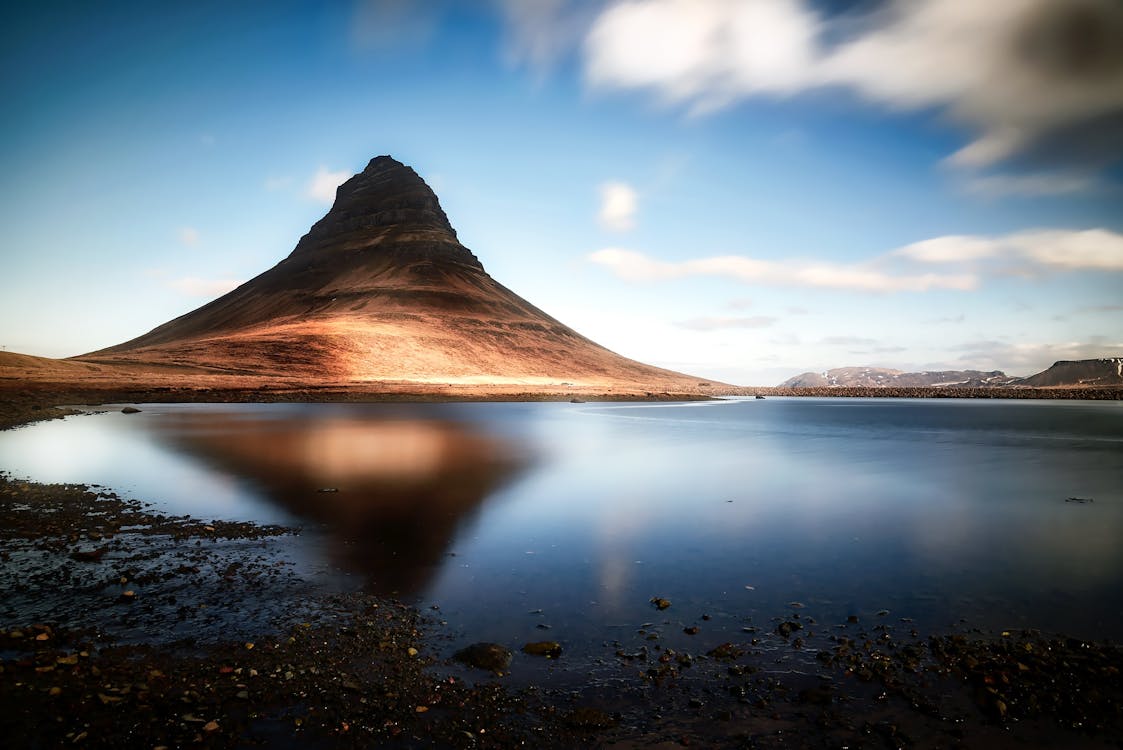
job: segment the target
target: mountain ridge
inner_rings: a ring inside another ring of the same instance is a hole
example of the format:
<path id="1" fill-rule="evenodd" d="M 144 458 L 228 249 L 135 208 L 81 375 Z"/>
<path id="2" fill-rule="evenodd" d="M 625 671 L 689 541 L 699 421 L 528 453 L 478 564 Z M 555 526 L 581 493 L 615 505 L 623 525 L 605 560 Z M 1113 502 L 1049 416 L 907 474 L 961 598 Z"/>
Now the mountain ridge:
<path id="1" fill-rule="evenodd" d="M 906 372 L 889 368 L 867 366 L 833 368 L 820 373 L 806 372 L 788 379 L 776 387 L 784 389 L 817 388 L 908 388 L 925 387 L 966 388 L 1022 386 L 1034 387 L 1103 386 L 1123 385 L 1123 356 L 1073 361 L 1058 361 L 1044 371 L 1025 377 L 1010 376 L 1000 370 L 989 371 L 967 370 Z"/>

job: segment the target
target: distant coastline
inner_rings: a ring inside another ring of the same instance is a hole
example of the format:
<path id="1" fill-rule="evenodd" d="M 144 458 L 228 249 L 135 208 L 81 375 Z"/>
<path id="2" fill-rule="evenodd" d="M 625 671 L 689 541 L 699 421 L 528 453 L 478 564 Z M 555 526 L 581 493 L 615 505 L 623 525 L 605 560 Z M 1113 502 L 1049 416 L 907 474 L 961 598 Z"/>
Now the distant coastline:
<path id="1" fill-rule="evenodd" d="M 1123 386 L 1064 386 L 1042 387 L 1020 386 L 966 387 L 867 387 L 833 386 L 791 388 L 787 387 L 775 387 L 750 389 L 755 394 L 777 396 L 855 398 L 920 398 L 963 399 L 1116 400 L 1123 400 Z"/>

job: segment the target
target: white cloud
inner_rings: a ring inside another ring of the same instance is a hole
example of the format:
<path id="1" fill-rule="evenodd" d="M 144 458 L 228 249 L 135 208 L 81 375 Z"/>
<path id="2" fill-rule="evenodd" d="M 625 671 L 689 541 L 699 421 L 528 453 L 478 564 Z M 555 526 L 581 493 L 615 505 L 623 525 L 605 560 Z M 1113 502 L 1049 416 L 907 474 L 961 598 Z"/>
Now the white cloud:
<path id="1" fill-rule="evenodd" d="M 893 274 L 877 268 L 871 263 L 844 265 L 818 261 L 776 261 L 755 259 L 743 256 L 719 256 L 671 263 L 652 259 L 638 252 L 619 248 L 605 248 L 590 255 L 589 260 L 610 269 L 620 277 L 630 281 L 652 281 L 699 276 L 726 277 L 749 283 L 876 292 L 920 292 L 937 289 L 970 290 L 978 285 L 978 278 L 970 273 L 958 274 L 923 273 L 919 274 Z"/>
<path id="2" fill-rule="evenodd" d="M 862 262 L 843 264 L 817 260 L 765 260 L 737 255 L 715 256 L 676 262 L 661 261 L 634 250 L 612 247 L 593 252 L 587 258 L 628 281 L 643 282 L 695 277 L 723 277 L 756 284 L 835 289 L 868 292 L 923 292 L 939 289 L 967 291 L 977 288 L 985 275 L 1008 275 L 1013 267 L 1023 275 L 1073 271 L 1123 272 L 1123 236 L 1105 229 L 1073 230 L 1036 229 L 999 236 L 948 235 L 913 243 Z M 935 273 L 923 270 L 923 266 L 947 266 L 949 270 Z M 913 266 L 901 271 L 901 260 Z"/>
<path id="3" fill-rule="evenodd" d="M 306 193 L 307 197 L 323 203 L 332 203 L 336 195 L 336 188 L 352 176 L 351 172 L 345 170 L 339 171 L 330 171 L 325 167 L 321 165 L 308 184 Z"/>
<path id="4" fill-rule="evenodd" d="M 767 316 L 728 317 L 703 317 L 690 319 L 676 323 L 680 327 L 697 331 L 709 331 L 731 329 L 756 329 L 771 326 L 778 320 L 774 317 Z"/>
<path id="5" fill-rule="evenodd" d="M 184 245 L 190 247 L 194 246 L 199 243 L 200 236 L 198 230 L 192 227 L 181 227 L 177 233 L 179 241 Z"/>
<path id="6" fill-rule="evenodd" d="M 720 108 L 741 97 L 756 93 L 791 94 L 813 84 L 818 20 L 799 0 L 637 0 L 613 5 L 598 17 L 585 40 L 586 80 L 595 87 L 655 89 L 668 103 L 691 103 L 695 112 Z"/>
<path id="7" fill-rule="evenodd" d="M 638 206 L 638 196 L 635 190 L 627 183 L 615 181 L 611 181 L 602 184 L 599 188 L 601 201 L 598 219 L 602 226 L 613 231 L 627 231 L 633 229 L 635 225 L 635 216 Z"/>
<path id="8" fill-rule="evenodd" d="M 168 281 L 166 285 L 188 296 L 212 298 L 220 296 L 238 287 L 242 282 L 237 280 L 227 279 L 205 279 L 194 277 L 183 277 Z"/>
<path id="9" fill-rule="evenodd" d="M 988 260 L 1015 261 L 1049 269 L 1123 271 L 1123 235 L 1104 229 L 1083 230 L 1031 230 L 1003 236 L 946 236 L 915 243 L 896 250 L 893 254 L 926 264 L 946 264 Z"/>
<path id="10" fill-rule="evenodd" d="M 584 41 L 585 78 L 591 86 L 604 89 L 648 89 L 670 104 L 686 106 L 693 113 L 710 111 L 758 95 L 787 96 L 822 87 L 845 87 L 867 101 L 901 110 L 938 110 L 974 130 L 976 138 L 949 158 L 952 164 L 971 168 L 991 165 L 1040 147 L 1050 138 L 1078 128 L 1092 129 L 1114 159 L 1123 141 L 1112 118 L 1123 114 L 1123 58 L 1118 41 L 1123 34 L 1123 5 L 1116 0 L 895 0 L 857 20 L 852 14 L 830 19 L 819 15 L 808 0 L 628 0 L 610 5 L 595 20 Z M 1060 138 L 1062 151 L 1073 151 L 1072 139 Z M 842 36 L 842 41 L 829 46 L 825 40 Z"/>

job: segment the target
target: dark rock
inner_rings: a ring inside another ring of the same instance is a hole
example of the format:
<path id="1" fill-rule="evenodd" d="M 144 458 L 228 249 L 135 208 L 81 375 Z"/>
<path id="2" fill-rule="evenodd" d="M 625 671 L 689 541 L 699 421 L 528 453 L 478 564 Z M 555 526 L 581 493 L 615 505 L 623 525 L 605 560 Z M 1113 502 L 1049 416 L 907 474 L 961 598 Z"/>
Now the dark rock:
<path id="1" fill-rule="evenodd" d="M 654 597 L 649 601 L 653 606 L 660 610 L 665 610 L 671 606 L 670 600 L 660 597 Z"/>
<path id="2" fill-rule="evenodd" d="M 565 723 L 576 728 L 588 730 L 599 730 L 611 728 L 617 723 L 616 719 L 603 711 L 589 707 L 578 707 L 565 717 Z"/>
<path id="3" fill-rule="evenodd" d="M 744 651 L 731 643 L 726 642 L 707 652 L 707 656 L 715 659 L 724 660 L 733 660 L 743 655 Z"/>
<path id="4" fill-rule="evenodd" d="M 126 414 L 132 414 L 139 413 L 142 411 L 139 409 L 131 406 L 127 406 L 121 409 L 121 413 Z"/>
<path id="5" fill-rule="evenodd" d="M 512 659 L 512 651 L 498 644 L 485 642 L 479 642 L 468 646 L 455 653 L 453 658 L 472 667 L 494 672 L 504 672 L 509 666 Z"/>
<path id="6" fill-rule="evenodd" d="M 531 642 L 524 645 L 522 649 L 523 652 L 531 655 L 542 656 L 555 659 L 561 656 L 562 650 L 560 643 L 552 641 L 543 641 L 539 642 Z"/>
<path id="7" fill-rule="evenodd" d="M 777 633 L 783 637 L 787 638 L 795 631 L 802 629 L 802 624 L 794 621 L 784 621 L 777 626 Z"/>
<path id="8" fill-rule="evenodd" d="M 109 547 L 103 547 L 93 550 L 76 550 L 70 554 L 70 558 L 76 561 L 83 562 L 99 562 L 105 553 L 109 551 Z"/>

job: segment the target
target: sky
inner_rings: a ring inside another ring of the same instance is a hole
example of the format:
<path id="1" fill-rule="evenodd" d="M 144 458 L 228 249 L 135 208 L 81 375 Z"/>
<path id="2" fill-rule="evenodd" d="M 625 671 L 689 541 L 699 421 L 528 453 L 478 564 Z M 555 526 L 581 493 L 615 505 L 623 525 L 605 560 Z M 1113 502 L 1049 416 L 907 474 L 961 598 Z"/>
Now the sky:
<path id="1" fill-rule="evenodd" d="M 209 301 L 279 262 L 330 207 L 336 185 L 384 153 L 412 166 L 434 188 L 459 237 L 495 279 L 584 335 L 628 357 L 724 382 L 771 386 L 801 372 L 864 365 L 908 370 L 975 369 L 1030 375 L 1058 360 L 1123 355 L 1123 3 L 1112 0 L 548 0 L 160 3 L 106 2 L 5 3 L 0 23 L 0 347 L 50 357 L 74 356 L 127 340 Z"/>

